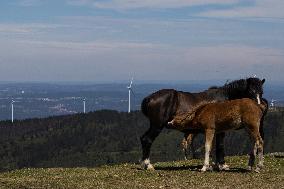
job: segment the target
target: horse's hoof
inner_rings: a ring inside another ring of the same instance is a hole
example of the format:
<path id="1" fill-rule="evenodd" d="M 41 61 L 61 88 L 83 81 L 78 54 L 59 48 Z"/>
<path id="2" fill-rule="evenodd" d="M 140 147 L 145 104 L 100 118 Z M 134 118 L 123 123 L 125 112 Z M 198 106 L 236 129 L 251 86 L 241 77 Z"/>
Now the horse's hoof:
<path id="1" fill-rule="evenodd" d="M 141 161 L 141 165 L 142 169 L 149 170 L 155 170 L 152 164 L 151 164 L 149 159 L 145 159 L 144 161 Z"/>
<path id="2" fill-rule="evenodd" d="M 226 171 L 230 170 L 229 165 L 225 164 L 218 164 L 217 167 L 219 171 Z"/>
<path id="3" fill-rule="evenodd" d="M 248 166 L 247 170 L 250 171 L 252 171 L 252 166 Z"/>

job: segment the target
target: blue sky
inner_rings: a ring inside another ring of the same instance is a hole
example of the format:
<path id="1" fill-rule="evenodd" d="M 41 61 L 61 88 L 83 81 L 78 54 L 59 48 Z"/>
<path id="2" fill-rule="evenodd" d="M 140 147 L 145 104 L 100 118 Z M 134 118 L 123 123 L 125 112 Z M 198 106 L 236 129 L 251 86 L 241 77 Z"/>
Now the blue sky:
<path id="1" fill-rule="evenodd" d="M 220 80 L 235 79 L 255 75 L 266 78 L 271 81 L 284 81 L 284 0 L 278 0 L 143 0 L 22 0 L 0 1 L 0 81 L 86 81 L 105 82 L 122 81 L 134 76 L 134 80 L 156 80 L 160 81 L 167 80 Z"/>

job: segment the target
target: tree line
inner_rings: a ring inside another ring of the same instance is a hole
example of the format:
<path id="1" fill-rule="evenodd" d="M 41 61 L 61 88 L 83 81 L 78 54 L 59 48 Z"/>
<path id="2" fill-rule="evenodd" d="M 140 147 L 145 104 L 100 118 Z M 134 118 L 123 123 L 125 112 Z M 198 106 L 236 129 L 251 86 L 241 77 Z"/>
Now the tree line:
<path id="1" fill-rule="evenodd" d="M 79 114 L 51 117 L 39 119 L 29 119 L 16 121 L 12 123 L 9 121 L 0 121 L 0 170 L 6 170 L 17 169 L 25 167 L 92 167 L 107 164 L 114 164 L 126 162 L 137 163 L 141 155 L 140 136 L 148 129 L 149 125 L 147 118 L 139 111 L 129 113 L 110 110 L 102 110 L 83 114 Z M 165 129 L 154 143 L 151 152 L 151 158 L 153 162 L 158 161 L 166 161 L 183 159 L 183 154 L 180 148 L 180 144 L 183 134 L 177 131 Z M 264 122 L 265 142 L 265 153 L 269 152 L 284 151 L 284 112 L 281 108 L 280 110 L 268 112 Z M 251 145 L 250 138 L 243 130 L 230 132 L 226 135 L 225 142 L 226 155 L 239 155 L 248 153 Z M 204 135 L 199 135 L 194 142 L 197 155 L 203 156 Z"/>

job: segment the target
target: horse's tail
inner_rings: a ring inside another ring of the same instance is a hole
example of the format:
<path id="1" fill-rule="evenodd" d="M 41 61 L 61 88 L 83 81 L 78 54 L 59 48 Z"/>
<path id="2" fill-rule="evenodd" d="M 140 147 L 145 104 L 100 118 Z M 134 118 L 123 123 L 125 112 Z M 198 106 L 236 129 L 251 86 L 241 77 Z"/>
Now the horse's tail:
<path id="1" fill-rule="evenodd" d="M 264 118 L 268 110 L 268 101 L 264 98 L 262 98 L 261 108 L 263 113 L 261 118 L 259 131 L 262 138 L 264 141 L 264 130 L 263 126 Z"/>
<path id="2" fill-rule="evenodd" d="M 145 97 L 142 102 L 141 105 L 141 110 L 144 115 L 147 116 L 148 112 L 148 104 L 150 101 L 150 97 L 148 96 L 149 97 Z"/>
<path id="3" fill-rule="evenodd" d="M 262 103 L 260 104 L 263 104 L 262 110 L 263 114 L 263 118 L 265 116 L 268 110 L 268 101 L 264 98 L 262 98 Z"/>

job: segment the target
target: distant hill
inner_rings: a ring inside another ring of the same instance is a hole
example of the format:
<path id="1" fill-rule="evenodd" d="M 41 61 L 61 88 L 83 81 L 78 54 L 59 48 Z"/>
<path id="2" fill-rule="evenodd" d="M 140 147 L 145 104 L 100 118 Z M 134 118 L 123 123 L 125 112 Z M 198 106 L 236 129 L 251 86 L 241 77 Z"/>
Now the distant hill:
<path id="1" fill-rule="evenodd" d="M 14 83 L 0 83 L 0 120 L 4 120 L 11 119 L 11 101 L 12 99 L 16 101 L 14 105 L 14 115 L 15 119 L 40 118 L 51 116 L 74 114 L 79 113 L 83 111 L 83 99 L 86 98 L 86 112 L 107 109 L 122 111 L 127 111 L 128 107 L 128 91 L 126 87 L 129 83 L 112 83 L 108 84 L 82 83 Z M 211 86 L 220 86 L 224 85 L 226 80 L 222 81 L 171 81 L 160 83 L 138 83 L 134 80 L 133 88 L 134 94 L 132 97 L 132 110 L 140 110 L 141 101 L 146 96 L 158 90 L 168 88 L 191 92 L 197 92 L 206 90 Z M 266 81 L 264 87 L 264 97 L 270 101 L 272 99 L 276 100 L 275 105 L 280 106 L 284 106 L 284 85 L 281 83 L 273 83 L 270 81 Z"/>
<path id="2" fill-rule="evenodd" d="M 149 127 L 148 120 L 138 111 L 128 113 L 109 110 L 103 110 L 82 114 L 78 114 L 37 119 L 29 119 L 15 122 L 5 121 L 0 122 L 0 169 L 5 170 L 16 169 L 26 167 L 91 167 L 106 164 L 114 164 L 128 162 L 137 162 L 141 156 L 141 150 L 139 138 Z M 151 156 L 152 161 L 167 161 L 184 159 L 179 145 L 182 138 L 183 134 L 177 131 L 169 130 L 164 130 L 154 143 Z M 269 152 L 284 151 L 284 110 L 269 112 L 265 120 L 265 153 Z M 248 135 L 243 131 L 235 131 L 227 134 L 226 141 L 226 154 L 230 155 L 239 154 L 248 154 L 251 144 Z M 197 153 L 203 158 L 203 135 L 200 135 L 194 142 L 197 149 Z"/>

